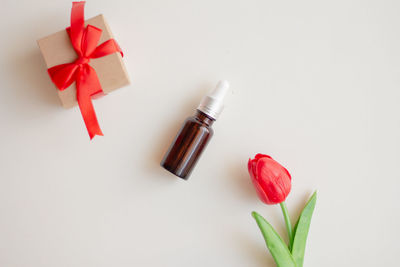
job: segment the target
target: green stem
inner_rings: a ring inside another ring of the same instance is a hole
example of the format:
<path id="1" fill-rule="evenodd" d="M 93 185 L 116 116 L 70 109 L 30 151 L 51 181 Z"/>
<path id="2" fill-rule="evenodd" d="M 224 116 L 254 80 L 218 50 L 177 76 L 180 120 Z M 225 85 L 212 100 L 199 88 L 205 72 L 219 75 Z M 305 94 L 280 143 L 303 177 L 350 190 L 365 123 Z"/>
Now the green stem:
<path id="1" fill-rule="evenodd" d="M 286 203 L 284 201 L 280 203 L 280 204 L 284 218 L 286 225 L 289 241 L 288 247 L 290 251 L 291 249 L 293 240 L 292 235 L 292 228 L 290 219 L 288 211 L 286 205 Z"/>

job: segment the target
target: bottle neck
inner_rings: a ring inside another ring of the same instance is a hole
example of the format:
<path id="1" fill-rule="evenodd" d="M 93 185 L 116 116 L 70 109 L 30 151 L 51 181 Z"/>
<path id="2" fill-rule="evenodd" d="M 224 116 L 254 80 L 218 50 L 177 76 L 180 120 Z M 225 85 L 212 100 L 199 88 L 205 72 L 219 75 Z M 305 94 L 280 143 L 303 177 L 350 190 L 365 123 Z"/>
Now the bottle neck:
<path id="1" fill-rule="evenodd" d="M 215 120 L 204 113 L 198 110 L 196 110 L 195 118 L 202 123 L 206 124 L 207 126 L 211 126 Z"/>

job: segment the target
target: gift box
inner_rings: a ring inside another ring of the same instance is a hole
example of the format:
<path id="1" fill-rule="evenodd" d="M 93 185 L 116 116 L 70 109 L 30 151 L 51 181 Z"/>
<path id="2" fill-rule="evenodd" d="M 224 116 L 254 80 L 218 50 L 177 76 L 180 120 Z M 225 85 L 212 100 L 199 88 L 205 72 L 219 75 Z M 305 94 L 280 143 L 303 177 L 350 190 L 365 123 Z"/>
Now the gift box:
<path id="1" fill-rule="evenodd" d="M 41 52 L 47 66 L 50 77 L 58 89 L 58 93 L 63 107 L 70 108 L 79 104 L 83 118 L 91 138 L 96 135 L 102 135 L 91 101 L 91 99 L 107 94 L 112 91 L 130 84 L 128 75 L 122 59 L 123 53 L 114 39 L 110 29 L 103 15 L 99 15 L 88 20 L 84 21 L 84 2 L 74 2 L 71 13 L 71 26 L 64 30 L 54 33 L 37 41 Z"/>
<path id="2" fill-rule="evenodd" d="M 95 69 L 104 93 L 107 94 L 112 91 L 127 85 L 130 83 L 128 75 L 120 53 L 114 53 L 103 57 L 91 59 L 89 64 Z M 37 41 L 46 64 L 47 68 L 73 61 L 78 57 L 74 50 L 66 30 L 63 30 L 56 33 L 52 34 Z M 99 15 L 85 21 L 85 25 L 92 25 L 103 30 L 99 43 L 102 43 L 114 37 L 113 36 L 107 23 L 103 15 Z M 58 90 L 59 97 L 64 108 L 70 108 L 77 105 L 76 90 L 76 84 L 74 83 L 64 90 Z"/>

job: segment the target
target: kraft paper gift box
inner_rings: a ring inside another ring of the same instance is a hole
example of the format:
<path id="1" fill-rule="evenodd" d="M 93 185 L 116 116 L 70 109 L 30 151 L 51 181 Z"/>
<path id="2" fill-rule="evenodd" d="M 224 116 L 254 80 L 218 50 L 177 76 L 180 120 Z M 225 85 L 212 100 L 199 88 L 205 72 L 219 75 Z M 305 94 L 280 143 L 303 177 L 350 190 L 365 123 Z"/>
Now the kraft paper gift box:
<path id="1" fill-rule="evenodd" d="M 107 94 L 115 90 L 124 86 L 129 85 L 130 81 L 120 53 L 113 53 L 109 55 L 97 58 L 90 59 L 89 65 L 93 67 L 96 72 L 104 94 Z M 64 29 L 41 39 L 37 41 L 40 49 L 48 69 L 57 65 L 73 62 L 78 57 L 71 43 L 71 41 L 66 30 Z M 109 27 L 102 14 L 85 21 L 85 26 L 89 24 L 94 26 L 102 30 L 102 34 L 98 43 L 99 45 L 113 37 Z M 76 84 L 74 81 L 67 89 L 60 91 L 55 88 L 58 92 L 63 107 L 68 108 L 74 107 L 78 104 L 76 94 Z"/>

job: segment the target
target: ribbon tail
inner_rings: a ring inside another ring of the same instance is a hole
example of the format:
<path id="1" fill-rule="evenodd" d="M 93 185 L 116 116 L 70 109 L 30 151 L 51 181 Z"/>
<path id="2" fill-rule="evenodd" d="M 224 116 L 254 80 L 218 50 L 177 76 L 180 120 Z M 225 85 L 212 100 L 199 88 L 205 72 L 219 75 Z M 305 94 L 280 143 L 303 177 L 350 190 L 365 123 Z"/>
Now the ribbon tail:
<path id="1" fill-rule="evenodd" d="M 79 105 L 82 116 L 90 138 L 92 140 L 96 135 L 103 136 L 103 134 L 100 128 L 97 118 L 90 96 L 88 97 L 84 97 L 79 100 Z"/>
<path id="2" fill-rule="evenodd" d="M 85 1 L 82 1 L 78 2 L 73 2 L 72 8 L 71 11 L 71 16 L 70 20 L 71 24 L 70 28 L 67 28 L 67 31 L 69 34 L 71 42 L 75 50 L 78 54 L 80 56 L 82 56 L 82 40 L 84 32 L 84 9 Z"/>
<path id="3" fill-rule="evenodd" d="M 77 98 L 81 113 L 91 140 L 97 135 L 104 136 L 100 128 L 94 108 L 92 103 L 91 96 L 102 91 L 101 86 L 96 73 L 94 69 L 88 65 L 80 66 L 77 82 Z"/>

